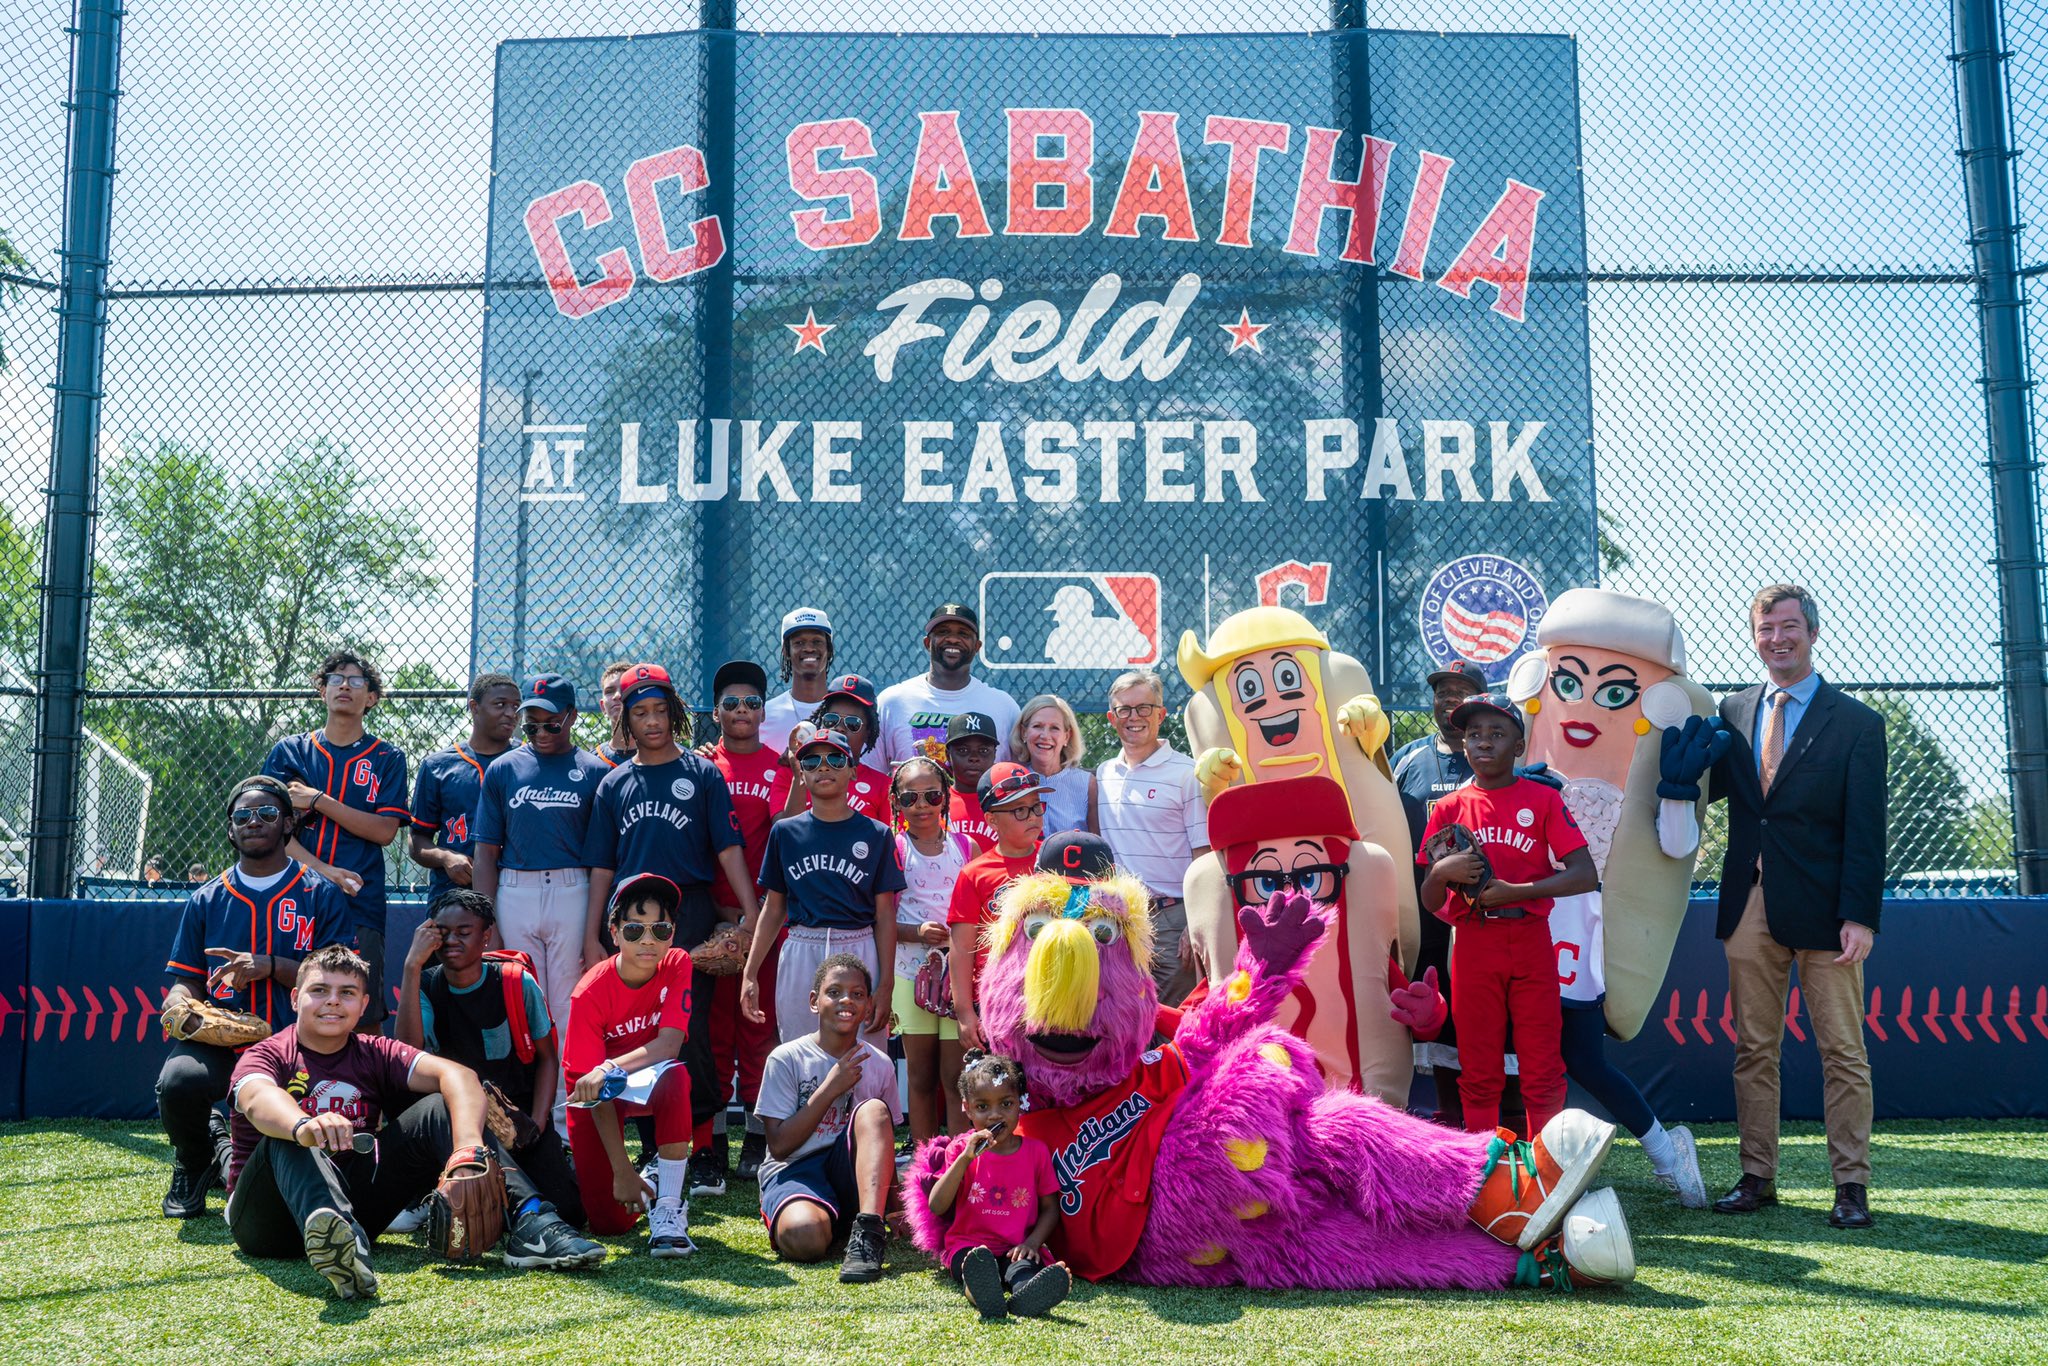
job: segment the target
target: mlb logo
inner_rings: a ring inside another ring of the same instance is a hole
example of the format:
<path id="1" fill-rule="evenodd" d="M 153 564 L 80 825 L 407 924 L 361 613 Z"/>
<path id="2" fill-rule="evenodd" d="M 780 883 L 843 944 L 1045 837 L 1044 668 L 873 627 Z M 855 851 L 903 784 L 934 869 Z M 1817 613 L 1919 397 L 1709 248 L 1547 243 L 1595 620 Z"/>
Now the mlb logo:
<path id="1" fill-rule="evenodd" d="M 1428 655 L 1440 666 L 1461 659 L 1481 666 L 1490 684 L 1502 682 L 1515 661 L 1529 650 L 1548 603 L 1542 585 L 1526 567 L 1498 556 L 1476 555 L 1456 560 L 1434 572 L 1424 587 L 1419 607 L 1420 631 Z"/>
<path id="2" fill-rule="evenodd" d="M 1074 572 L 992 572 L 981 580 L 982 662 L 993 669 L 1086 669 L 1115 671 L 1158 663 L 1161 656 L 1161 596 L 1158 576 L 1146 573 Z"/>

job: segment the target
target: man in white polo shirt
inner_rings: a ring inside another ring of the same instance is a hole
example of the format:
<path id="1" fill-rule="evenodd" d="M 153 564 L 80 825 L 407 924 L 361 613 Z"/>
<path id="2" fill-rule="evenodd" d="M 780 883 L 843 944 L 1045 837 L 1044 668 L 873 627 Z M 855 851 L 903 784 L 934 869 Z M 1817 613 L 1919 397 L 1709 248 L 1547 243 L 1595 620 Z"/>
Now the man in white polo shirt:
<path id="1" fill-rule="evenodd" d="M 1143 881 L 1154 897 L 1152 970 L 1161 1004 L 1178 1005 L 1198 980 L 1192 942 L 1186 935 L 1186 912 L 1182 897 L 1183 876 L 1192 862 L 1209 851 L 1206 808 L 1192 758 L 1168 746 L 1158 735 L 1165 718 L 1162 681 L 1157 673 L 1133 670 L 1118 677 L 1110 688 L 1108 714 L 1121 744 L 1121 752 L 1097 768 L 1099 827 L 1120 866 Z"/>

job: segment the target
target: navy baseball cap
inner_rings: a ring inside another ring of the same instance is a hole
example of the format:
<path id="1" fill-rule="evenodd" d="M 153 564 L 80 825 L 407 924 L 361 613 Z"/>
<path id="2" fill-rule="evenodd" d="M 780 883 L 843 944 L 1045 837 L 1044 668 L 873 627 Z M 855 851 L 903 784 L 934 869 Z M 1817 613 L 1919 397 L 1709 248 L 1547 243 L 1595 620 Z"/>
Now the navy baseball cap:
<path id="1" fill-rule="evenodd" d="M 1460 659 L 1426 675 L 1426 685 L 1433 689 L 1442 682 L 1454 679 L 1460 679 L 1469 683 L 1482 694 L 1488 691 L 1489 684 L 1483 669 L 1475 663 Z"/>
<path id="2" fill-rule="evenodd" d="M 679 694 L 668 671 L 660 665 L 651 663 L 639 663 L 628 669 L 619 679 L 619 695 L 622 706 L 631 706 L 639 693 L 654 691 L 679 699 Z"/>
<path id="3" fill-rule="evenodd" d="M 799 756 L 810 749 L 823 746 L 836 750 L 844 754 L 850 759 L 855 757 L 851 742 L 839 731 L 826 728 L 818 728 L 796 749 Z"/>
<path id="4" fill-rule="evenodd" d="M 972 608 L 964 604 L 950 602 L 942 604 L 933 610 L 928 618 L 927 631 L 948 620 L 958 620 L 979 634 L 978 616 Z"/>
<path id="5" fill-rule="evenodd" d="M 985 812 L 1052 790 L 1041 776 L 1026 766 L 1013 762 L 1001 762 L 992 766 L 979 780 L 977 795 L 980 805 Z"/>
<path id="6" fill-rule="evenodd" d="M 833 629 L 827 615 L 823 610 L 812 607 L 799 607 L 784 615 L 781 624 L 781 637 L 786 641 L 788 637 L 800 631 L 811 630 L 820 632 L 831 638 Z"/>
<path id="7" fill-rule="evenodd" d="M 997 740 L 995 723 L 991 717 L 978 712 L 963 712 L 951 718 L 947 726 L 945 741 L 947 745 L 964 738 L 985 738 L 993 741 Z"/>
<path id="8" fill-rule="evenodd" d="M 715 673 L 713 681 L 713 692 L 714 698 L 725 691 L 728 684 L 737 683 L 749 685 L 765 696 L 767 688 L 767 674 L 762 666 L 750 660 L 733 660 L 721 665 Z"/>
<path id="9" fill-rule="evenodd" d="M 873 709 L 877 706 L 877 691 L 871 682 L 856 674 L 844 674 L 830 681 L 824 700 L 828 701 L 837 696 L 850 697 Z"/>
<path id="10" fill-rule="evenodd" d="M 1519 733 L 1526 734 L 1526 727 L 1521 709 L 1503 696 L 1483 693 L 1461 703 L 1453 712 L 1450 719 L 1452 725 L 1461 729 L 1469 725 L 1471 719 L 1483 712 L 1497 713 L 1508 719 Z"/>
<path id="11" fill-rule="evenodd" d="M 539 710 L 553 715 L 576 709 L 576 696 L 573 684 L 560 674 L 548 673 L 529 677 L 521 686 L 522 710 Z"/>
<path id="12" fill-rule="evenodd" d="M 1110 874 L 1115 866 L 1114 855 L 1107 841 L 1098 835 L 1083 831 L 1070 831 L 1043 841 L 1037 855 L 1036 866 L 1038 870 L 1058 874 L 1071 883 L 1098 880 Z"/>

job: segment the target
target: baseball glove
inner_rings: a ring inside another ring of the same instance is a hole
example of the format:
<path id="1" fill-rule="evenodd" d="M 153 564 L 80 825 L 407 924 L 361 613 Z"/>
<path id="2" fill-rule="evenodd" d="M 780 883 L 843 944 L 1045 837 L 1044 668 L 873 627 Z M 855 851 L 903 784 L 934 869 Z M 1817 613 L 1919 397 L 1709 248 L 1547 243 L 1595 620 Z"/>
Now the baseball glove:
<path id="1" fill-rule="evenodd" d="M 194 997 L 181 995 L 168 1000 L 162 1008 L 161 1021 L 166 1039 L 176 1042 L 190 1042 L 236 1048 L 246 1047 L 267 1039 L 273 1032 L 269 1024 L 260 1017 L 244 1011 L 224 1008 Z"/>
<path id="2" fill-rule="evenodd" d="M 507 1194 L 502 1170 L 485 1147 L 458 1149 L 449 1159 L 429 1202 L 428 1243 L 453 1262 L 474 1262 L 501 1240 L 505 1225 Z"/>
<path id="3" fill-rule="evenodd" d="M 1468 899 L 1475 897 L 1493 878 L 1490 863 L 1470 829 L 1453 821 L 1443 827 L 1425 841 L 1422 853 L 1432 864 L 1454 854 L 1467 853 L 1474 855 L 1480 862 L 1479 878 L 1468 884 L 1454 884 Z"/>
<path id="4" fill-rule="evenodd" d="M 706 940 L 691 950 L 694 972 L 708 976 L 725 976 L 739 973 L 744 966 L 750 944 L 750 937 L 735 924 L 723 923 Z"/>
<path id="5" fill-rule="evenodd" d="M 528 1112 L 515 1104 L 494 1082 L 483 1081 L 486 1103 L 485 1127 L 505 1151 L 515 1152 L 526 1148 L 541 1136 L 541 1129 Z"/>

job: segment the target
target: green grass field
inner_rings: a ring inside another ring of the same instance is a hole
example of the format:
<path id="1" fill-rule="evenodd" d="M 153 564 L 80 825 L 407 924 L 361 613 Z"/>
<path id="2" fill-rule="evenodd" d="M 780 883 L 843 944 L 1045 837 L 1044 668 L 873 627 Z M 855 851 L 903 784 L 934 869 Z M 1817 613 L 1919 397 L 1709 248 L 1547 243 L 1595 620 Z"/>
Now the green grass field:
<path id="1" fill-rule="evenodd" d="M 1874 1146 L 1876 1230 L 1856 1235 L 1827 1228 L 1824 1145 L 1815 1125 L 1788 1131 L 1783 1207 L 1746 1220 L 1683 1212 L 1660 1197 L 1634 1144 L 1618 1143 L 1606 1171 L 1626 1203 L 1642 1274 L 1627 1290 L 1580 1293 L 1285 1295 L 1082 1287 L 1054 1321 L 982 1323 L 914 1250 L 892 1243 L 890 1270 L 877 1286 L 840 1287 L 834 1266 L 794 1268 L 772 1260 L 747 1184 L 692 1211 L 698 1257 L 655 1263 L 622 1239 L 604 1270 L 568 1276 L 448 1267 L 402 1239 L 379 1246 L 380 1301 L 339 1303 L 304 1263 L 252 1262 L 237 1254 L 218 1215 L 181 1224 L 157 1216 L 168 1168 L 162 1136 L 151 1124 L 41 1123 L 0 1126 L 0 1360 L 47 1362 L 434 1361 L 893 1361 L 1366 1359 L 1372 1362 L 1677 1361 L 2048 1362 L 2048 1127 L 2038 1123 L 1884 1125 Z M 1735 1169 L 1733 1131 L 1716 1126 L 1699 1131 L 1710 1188 L 1725 1187 Z"/>

